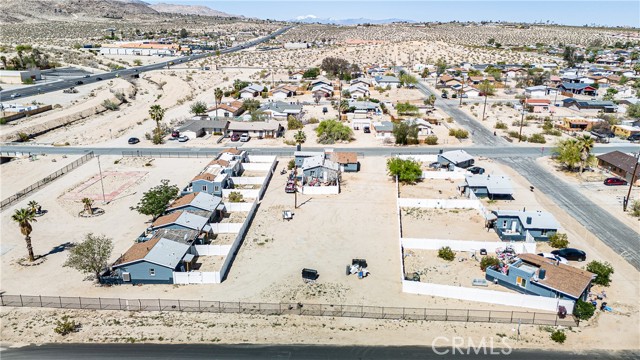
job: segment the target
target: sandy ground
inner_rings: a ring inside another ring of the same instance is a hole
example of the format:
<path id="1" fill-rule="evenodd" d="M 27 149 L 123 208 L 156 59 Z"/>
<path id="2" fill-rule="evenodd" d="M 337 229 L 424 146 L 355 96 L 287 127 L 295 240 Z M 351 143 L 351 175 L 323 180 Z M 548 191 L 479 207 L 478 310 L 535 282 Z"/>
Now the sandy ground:
<path id="1" fill-rule="evenodd" d="M 547 157 L 537 159 L 538 164 L 542 166 L 565 182 L 567 186 L 571 186 L 579 191 L 586 197 L 595 202 L 601 207 L 609 212 L 615 217 L 640 233 L 640 218 L 634 218 L 629 211 L 623 213 L 623 198 L 627 196 L 629 186 L 605 186 L 602 181 L 609 177 L 617 177 L 617 175 L 598 169 L 594 172 L 585 172 L 582 177 L 575 173 L 569 173 L 562 171 L 556 163 Z M 635 200 L 640 199 L 640 188 L 634 187 L 631 192 L 629 205 Z"/>
<path id="2" fill-rule="evenodd" d="M 4 199 L 10 196 L 36 182 L 56 172 L 81 157 L 75 155 L 51 155 L 41 154 L 31 158 L 27 157 L 14 158 L 13 160 L 0 166 L 0 197 Z"/>
<path id="3" fill-rule="evenodd" d="M 403 232 L 403 237 L 410 238 L 419 238 L 484 241 L 495 241 L 499 245 L 499 239 L 494 231 L 487 231 L 484 218 L 474 209 L 451 209 L 449 210 L 437 209 L 403 208 L 402 214 Z"/>

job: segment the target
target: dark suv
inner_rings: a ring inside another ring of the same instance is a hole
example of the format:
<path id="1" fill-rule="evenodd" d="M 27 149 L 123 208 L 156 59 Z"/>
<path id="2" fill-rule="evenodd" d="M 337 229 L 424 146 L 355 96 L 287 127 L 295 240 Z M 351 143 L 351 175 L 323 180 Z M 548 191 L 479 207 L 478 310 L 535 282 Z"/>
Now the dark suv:
<path id="1" fill-rule="evenodd" d="M 554 250 L 550 253 L 552 254 L 572 261 L 585 261 L 586 259 L 586 253 L 583 251 L 578 249 L 572 248 L 566 248 L 564 249 Z"/>

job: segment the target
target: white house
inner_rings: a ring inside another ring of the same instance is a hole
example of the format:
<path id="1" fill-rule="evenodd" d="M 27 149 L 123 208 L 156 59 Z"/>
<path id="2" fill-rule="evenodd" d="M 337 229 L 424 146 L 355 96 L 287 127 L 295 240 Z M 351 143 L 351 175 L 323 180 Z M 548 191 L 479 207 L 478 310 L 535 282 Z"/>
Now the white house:
<path id="1" fill-rule="evenodd" d="M 374 83 L 381 87 L 387 87 L 387 86 L 399 88 L 400 86 L 400 81 L 397 77 L 393 76 L 376 76 L 374 79 Z"/>
<path id="2" fill-rule="evenodd" d="M 370 95 L 370 91 L 366 88 L 359 85 L 353 85 L 348 88 L 348 90 L 352 99 L 362 98 L 369 97 Z"/>
<path id="3" fill-rule="evenodd" d="M 525 88 L 525 96 L 529 98 L 544 98 L 547 94 L 547 87 L 543 85 L 538 85 L 540 86 L 533 86 Z"/>
<path id="4" fill-rule="evenodd" d="M 245 99 L 249 98 L 253 98 L 257 96 L 264 91 L 264 86 L 255 84 L 252 84 L 240 90 L 240 98 Z"/>

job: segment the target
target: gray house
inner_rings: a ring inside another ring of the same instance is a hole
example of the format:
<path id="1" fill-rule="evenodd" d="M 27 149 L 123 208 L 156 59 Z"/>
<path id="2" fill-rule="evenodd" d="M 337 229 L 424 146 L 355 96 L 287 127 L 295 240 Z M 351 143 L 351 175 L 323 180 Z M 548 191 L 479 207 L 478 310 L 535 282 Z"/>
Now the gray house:
<path id="1" fill-rule="evenodd" d="M 215 173 L 204 172 L 194 177 L 188 185 L 182 190 L 182 196 L 193 192 L 203 192 L 218 196 L 222 196 L 222 190 L 231 187 L 231 181 L 229 175 L 223 172 L 223 167 L 215 168 Z"/>
<path id="2" fill-rule="evenodd" d="M 490 199 L 512 199 L 513 189 L 509 178 L 505 176 L 499 175 L 469 174 L 471 175 L 465 175 L 465 183 L 460 186 L 461 190 L 468 196 L 471 191 L 478 197 L 487 197 Z"/>
<path id="3" fill-rule="evenodd" d="M 113 270 L 109 277 L 119 283 L 144 284 L 173 284 L 173 271 L 186 271 L 189 265 L 193 260 L 193 255 L 189 254 L 190 244 L 176 241 L 164 238 L 160 233 L 148 241 L 137 243 L 127 250 L 112 266 Z"/>
<path id="4" fill-rule="evenodd" d="M 256 97 L 257 96 L 264 91 L 264 86 L 256 84 L 252 84 L 240 90 L 239 93 L 240 98 L 244 99 Z"/>
<path id="5" fill-rule="evenodd" d="M 537 241 L 548 241 L 550 236 L 556 233 L 559 229 L 559 225 L 555 218 L 550 213 L 539 211 L 497 210 L 492 212 L 496 218 L 493 222 L 493 227 L 502 241 L 525 241 L 528 235 Z"/>
<path id="6" fill-rule="evenodd" d="M 302 172 L 303 184 L 308 184 L 316 181 L 327 182 L 332 182 L 338 179 L 339 173 L 340 173 L 339 164 L 333 161 L 327 159 L 322 155 L 309 157 L 304 158 L 301 168 Z"/>
<path id="7" fill-rule="evenodd" d="M 358 162 L 357 153 L 353 152 L 332 152 L 330 159 L 334 162 L 338 164 L 341 172 L 358 172 L 360 169 L 360 163 Z"/>
<path id="8" fill-rule="evenodd" d="M 470 167 L 474 164 L 474 160 L 472 156 L 463 150 L 456 150 L 452 151 L 448 151 L 438 154 L 438 162 L 444 167 L 448 167 L 451 165 L 462 168 L 466 168 Z"/>
<path id="9" fill-rule="evenodd" d="M 269 102 L 262 105 L 259 110 L 260 110 L 269 116 L 269 118 L 277 120 L 287 120 L 289 115 L 298 118 L 302 117 L 303 111 L 303 105 L 299 104 L 292 103 L 288 103 L 281 101 L 275 102 Z"/>
<path id="10" fill-rule="evenodd" d="M 190 120 L 185 122 L 185 124 L 176 129 L 182 134 L 191 138 L 201 137 L 208 134 L 208 135 L 213 134 L 221 135 L 225 134 L 228 126 L 228 121 L 224 120 L 224 121 L 205 119 L 199 120 Z"/>
<path id="11" fill-rule="evenodd" d="M 514 263 L 508 264 L 503 264 L 486 268 L 486 279 L 508 288 L 524 294 L 541 296 L 560 299 L 577 300 L 587 300 L 595 274 L 567 265 L 533 254 L 520 254 Z"/>
<path id="12" fill-rule="evenodd" d="M 221 217 L 224 210 L 224 205 L 221 197 L 216 196 L 203 192 L 195 192 L 183 196 L 175 200 L 166 211 L 169 214 L 179 211 L 184 211 L 208 218 L 208 222 L 215 222 L 216 219 Z"/>
<path id="13" fill-rule="evenodd" d="M 205 216 L 202 216 L 202 213 L 198 214 L 183 210 L 179 210 L 157 218 L 150 227 L 153 231 L 164 230 L 162 229 L 171 230 L 182 230 L 187 231 L 191 230 L 203 235 L 206 237 L 211 234 L 212 230 L 209 224 L 209 218 Z"/>

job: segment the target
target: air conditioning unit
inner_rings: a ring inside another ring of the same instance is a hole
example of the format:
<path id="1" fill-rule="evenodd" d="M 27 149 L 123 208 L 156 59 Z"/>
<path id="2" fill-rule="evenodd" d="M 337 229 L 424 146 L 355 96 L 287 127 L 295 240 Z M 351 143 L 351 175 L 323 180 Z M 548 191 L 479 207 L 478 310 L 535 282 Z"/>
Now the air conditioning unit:
<path id="1" fill-rule="evenodd" d="M 123 272 L 122 274 L 122 278 L 124 282 L 129 282 L 131 281 L 131 277 L 129 272 Z"/>

